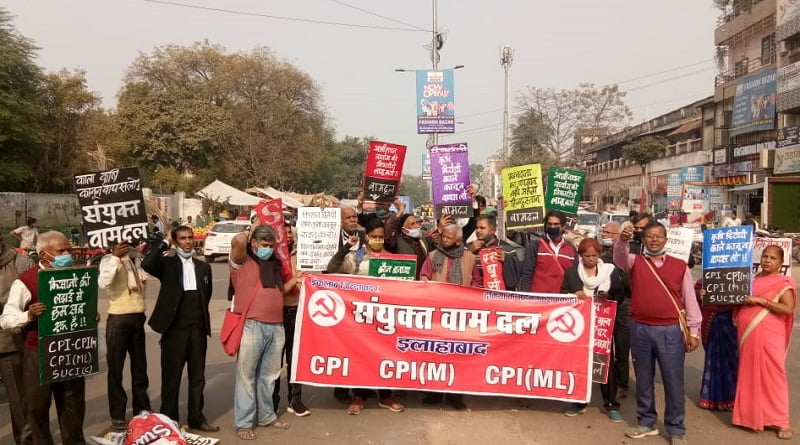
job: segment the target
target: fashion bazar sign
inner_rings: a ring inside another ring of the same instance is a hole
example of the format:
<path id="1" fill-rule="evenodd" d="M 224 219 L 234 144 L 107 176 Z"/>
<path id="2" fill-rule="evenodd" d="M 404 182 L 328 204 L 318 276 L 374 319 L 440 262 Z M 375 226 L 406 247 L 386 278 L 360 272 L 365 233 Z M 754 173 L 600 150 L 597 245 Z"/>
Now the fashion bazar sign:
<path id="1" fill-rule="evenodd" d="M 299 308 L 298 333 L 292 349 L 297 363 L 304 364 L 293 369 L 292 382 L 322 386 L 403 389 L 542 398 L 566 401 L 586 402 L 591 398 L 592 362 L 594 351 L 594 311 L 591 299 L 579 300 L 570 295 L 534 294 L 485 290 L 435 282 L 404 282 L 395 280 L 339 275 L 307 275 L 303 284 Z"/>

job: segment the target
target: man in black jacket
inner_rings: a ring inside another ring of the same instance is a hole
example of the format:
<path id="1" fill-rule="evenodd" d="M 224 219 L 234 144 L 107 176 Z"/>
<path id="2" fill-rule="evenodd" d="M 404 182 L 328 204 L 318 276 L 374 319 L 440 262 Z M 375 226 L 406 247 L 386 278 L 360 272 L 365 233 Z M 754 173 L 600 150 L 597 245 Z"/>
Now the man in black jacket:
<path id="1" fill-rule="evenodd" d="M 160 334 L 162 378 L 161 397 L 161 412 L 179 423 L 178 399 L 183 367 L 187 366 L 189 383 L 188 424 L 190 428 L 206 432 L 219 431 L 218 427 L 209 424 L 203 414 L 207 338 L 210 334 L 210 319 L 208 307 L 212 293 L 212 280 L 210 264 L 194 259 L 194 240 L 192 228 L 181 226 L 172 230 L 171 238 L 176 245 L 175 253 L 166 255 L 169 244 L 165 241 L 158 241 L 141 264 L 143 269 L 160 280 L 161 284 L 157 300 L 148 324 Z"/>

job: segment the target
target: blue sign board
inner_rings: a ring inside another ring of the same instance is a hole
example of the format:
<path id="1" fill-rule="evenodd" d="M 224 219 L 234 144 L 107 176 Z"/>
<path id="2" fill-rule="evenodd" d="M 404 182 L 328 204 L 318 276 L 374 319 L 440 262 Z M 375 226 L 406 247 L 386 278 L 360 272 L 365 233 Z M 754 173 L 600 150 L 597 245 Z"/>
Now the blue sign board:
<path id="1" fill-rule="evenodd" d="M 734 98 L 730 136 L 765 130 L 771 130 L 775 128 L 776 118 L 777 71 L 773 69 L 765 72 L 744 78 L 737 84 Z"/>
<path id="2" fill-rule="evenodd" d="M 752 247 L 753 229 L 750 225 L 712 229 L 708 229 L 703 232 L 703 288 L 705 292 L 703 299 L 703 305 L 717 305 L 744 304 L 746 296 L 751 294 L 752 284 Z"/>
<path id="3" fill-rule="evenodd" d="M 455 133 L 454 81 L 453 70 L 435 71 L 421 71 L 416 71 L 417 77 L 417 128 L 418 134 L 442 133 Z"/>

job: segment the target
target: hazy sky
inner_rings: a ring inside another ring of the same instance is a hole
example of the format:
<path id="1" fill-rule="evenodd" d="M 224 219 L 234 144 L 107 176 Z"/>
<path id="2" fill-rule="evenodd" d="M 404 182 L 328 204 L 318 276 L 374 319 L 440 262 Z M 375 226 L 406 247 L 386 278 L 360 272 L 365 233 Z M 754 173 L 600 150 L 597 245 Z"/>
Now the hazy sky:
<path id="1" fill-rule="evenodd" d="M 469 142 L 471 162 L 482 163 L 502 145 L 503 71 L 499 63 L 499 47 L 508 43 L 515 51 L 510 80 L 512 102 L 528 86 L 574 89 L 581 82 L 604 84 L 619 82 L 637 123 L 714 93 L 713 32 L 718 12 L 709 0 L 438 0 L 439 27 L 448 38 L 441 53 L 440 68 L 466 65 L 455 73 L 455 93 L 457 133 L 440 138 L 444 142 Z M 325 105 L 339 136 L 369 136 L 409 146 L 404 172 L 419 175 L 426 136 L 416 134 L 414 73 L 395 73 L 394 68 L 421 69 L 430 67 L 429 52 L 422 47 L 431 40 L 430 32 L 375 29 L 326 25 L 197 9 L 138 0 L 5 0 L 2 5 L 14 15 L 16 28 L 40 47 L 38 63 L 49 71 L 75 67 L 85 70 L 89 88 L 102 96 L 104 106 L 114 108 L 124 72 L 139 52 L 150 52 L 154 47 L 171 43 L 185 46 L 204 39 L 236 52 L 264 45 L 309 73 L 321 85 Z M 344 3 L 426 30 L 432 27 L 432 0 L 307 0 L 275 1 L 237 0 L 175 0 L 175 3 L 226 9 L 258 14 L 372 26 L 416 29 L 347 7 Z"/>

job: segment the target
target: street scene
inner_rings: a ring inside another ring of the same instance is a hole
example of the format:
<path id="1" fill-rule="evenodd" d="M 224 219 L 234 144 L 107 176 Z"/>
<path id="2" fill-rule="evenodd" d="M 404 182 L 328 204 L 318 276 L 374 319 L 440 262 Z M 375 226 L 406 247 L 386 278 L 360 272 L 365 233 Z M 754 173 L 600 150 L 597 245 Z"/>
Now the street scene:
<path id="1" fill-rule="evenodd" d="M 10 0 L 0 7 L 0 209 L 0 324 L 0 445 L 207 445 L 237 443 L 444 444 L 511 442 L 527 444 L 782 443 L 800 431 L 797 295 L 800 258 L 800 2 L 793 0 L 679 0 L 657 5 L 644 2 L 529 2 L 309 0 L 271 4 L 256 1 L 72 0 L 47 4 Z"/>

